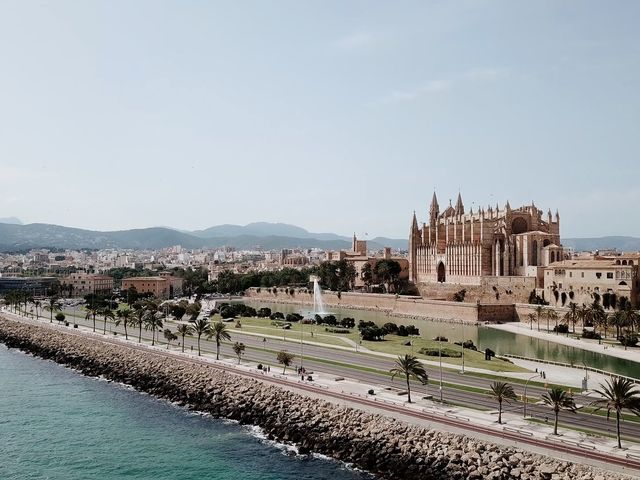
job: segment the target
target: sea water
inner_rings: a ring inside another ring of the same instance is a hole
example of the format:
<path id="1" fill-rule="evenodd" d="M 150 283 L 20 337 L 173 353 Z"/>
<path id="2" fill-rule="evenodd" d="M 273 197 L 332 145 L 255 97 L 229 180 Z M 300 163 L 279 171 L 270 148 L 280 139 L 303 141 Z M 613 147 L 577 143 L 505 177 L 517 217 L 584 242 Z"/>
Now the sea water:
<path id="1" fill-rule="evenodd" d="M 53 362 L 42 360 L 0 345 L 0 480 L 26 479 L 103 480 L 118 479 L 206 479 L 273 480 L 304 479 L 359 480 L 372 477 L 352 469 L 346 465 L 317 456 L 300 456 L 283 446 L 265 440 L 258 429 L 193 413 L 122 385 L 84 376 Z"/>

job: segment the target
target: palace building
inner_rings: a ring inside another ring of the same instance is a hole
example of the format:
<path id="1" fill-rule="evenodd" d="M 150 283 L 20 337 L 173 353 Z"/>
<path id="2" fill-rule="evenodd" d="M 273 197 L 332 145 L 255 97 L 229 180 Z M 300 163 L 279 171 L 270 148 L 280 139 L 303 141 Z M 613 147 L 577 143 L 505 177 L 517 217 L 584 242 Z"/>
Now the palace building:
<path id="1" fill-rule="evenodd" d="M 558 211 L 553 217 L 550 209 L 544 220 L 543 213 L 533 204 L 513 209 L 507 202 L 503 209 L 496 206 L 466 212 L 460 193 L 454 206 L 449 201 L 449 206 L 441 212 L 435 192 L 434 192 L 427 221 L 420 227 L 414 211 L 409 239 L 410 280 L 416 284 L 441 283 L 467 285 L 487 285 L 494 281 L 499 282 L 500 277 L 509 277 L 516 282 L 520 279 L 527 279 L 526 284 L 542 289 L 544 281 L 544 268 L 549 264 L 566 259 L 560 241 L 560 221 Z"/>

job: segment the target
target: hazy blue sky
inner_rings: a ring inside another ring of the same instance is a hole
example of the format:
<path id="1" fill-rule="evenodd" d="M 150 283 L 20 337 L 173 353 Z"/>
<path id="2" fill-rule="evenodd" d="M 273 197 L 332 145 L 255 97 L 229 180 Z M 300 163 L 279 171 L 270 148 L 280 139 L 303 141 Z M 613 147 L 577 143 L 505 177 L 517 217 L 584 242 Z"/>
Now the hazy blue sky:
<path id="1" fill-rule="evenodd" d="M 407 237 L 413 209 L 423 221 L 435 186 L 442 206 L 461 191 L 467 206 L 509 201 L 513 207 L 534 200 L 540 208 L 560 209 L 563 236 L 640 235 L 640 1 L 419 1 L 415 2 L 333 1 L 199 1 L 1 1 L 0 6 L 0 217 L 14 215 L 26 222 L 43 222 L 98 229 L 114 229 L 160 225 L 192 229 L 223 223 L 278 221 L 297 224 L 311 230 Z"/>

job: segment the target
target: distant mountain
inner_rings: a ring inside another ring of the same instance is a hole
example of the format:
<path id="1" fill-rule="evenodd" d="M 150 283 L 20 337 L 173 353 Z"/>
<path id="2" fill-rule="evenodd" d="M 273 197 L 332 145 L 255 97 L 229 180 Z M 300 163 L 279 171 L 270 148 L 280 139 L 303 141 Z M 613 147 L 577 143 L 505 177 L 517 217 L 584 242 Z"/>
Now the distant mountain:
<path id="1" fill-rule="evenodd" d="M 624 236 L 604 236 L 606 237 L 592 238 L 563 238 L 562 241 L 563 246 L 570 247 L 577 251 L 588 251 L 614 249 L 623 252 L 636 252 L 640 251 L 640 238 Z"/>
<path id="2" fill-rule="evenodd" d="M 0 218 L 0 224 L 6 224 L 23 225 L 22 221 L 19 219 L 15 217 L 8 217 L 4 218 Z"/>
<path id="3" fill-rule="evenodd" d="M 244 226 L 227 224 L 215 226 L 202 230 L 190 232 L 201 238 L 230 237 L 234 237 L 246 235 L 259 237 L 268 236 L 288 237 L 309 239 L 326 240 L 336 240 L 351 241 L 348 237 L 341 236 L 331 233 L 312 233 L 303 228 L 293 225 L 282 223 L 254 222 Z"/>

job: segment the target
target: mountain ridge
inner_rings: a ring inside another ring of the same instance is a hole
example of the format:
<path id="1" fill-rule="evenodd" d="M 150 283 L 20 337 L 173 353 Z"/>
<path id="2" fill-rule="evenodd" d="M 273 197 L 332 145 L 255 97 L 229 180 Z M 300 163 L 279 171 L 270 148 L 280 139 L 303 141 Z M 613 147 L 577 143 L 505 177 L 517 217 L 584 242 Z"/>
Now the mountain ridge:
<path id="1" fill-rule="evenodd" d="M 179 245 L 191 249 L 228 246 L 240 249 L 259 249 L 273 250 L 288 248 L 348 249 L 351 245 L 351 238 L 332 233 L 315 233 L 298 226 L 284 223 L 255 222 L 244 225 L 225 224 L 194 231 L 181 230 L 170 227 L 154 227 L 109 231 L 100 231 L 40 223 L 23 224 L 13 223 L 4 223 L 0 222 L 0 251 L 19 251 L 37 248 L 90 249 L 112 248 L 129 249 L 156 249 Z M 562 240 L 563 245 L 578 251 L 587 251 L 611 249 L 622 251 L 640 251 L 640 238 L 629 236 L 606 236 L 586 238 L 566 238 Z M 378 250 L 386 246 L 402 250 L 407 250 L 407 240 L 382 237 L 368 239 L 369 249 Z"/>

